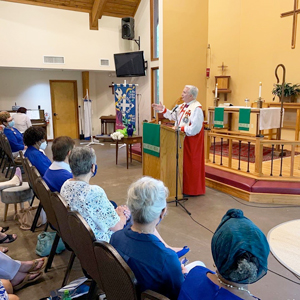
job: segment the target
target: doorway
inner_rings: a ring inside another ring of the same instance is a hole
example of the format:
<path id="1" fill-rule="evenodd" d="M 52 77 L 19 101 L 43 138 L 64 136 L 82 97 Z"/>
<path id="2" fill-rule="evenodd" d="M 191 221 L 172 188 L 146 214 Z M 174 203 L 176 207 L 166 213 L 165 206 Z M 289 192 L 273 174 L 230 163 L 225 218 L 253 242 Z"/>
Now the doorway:
<path id="1" fill-rule="evenodd" d="M 79 136 L 78 108 L 77 81 L 67 80 L 50 80 L 51 101 L 52 105 L 52 114 L 53 124 L 54 138 L 61 136 L 68 136 L 76 140 Z"/>

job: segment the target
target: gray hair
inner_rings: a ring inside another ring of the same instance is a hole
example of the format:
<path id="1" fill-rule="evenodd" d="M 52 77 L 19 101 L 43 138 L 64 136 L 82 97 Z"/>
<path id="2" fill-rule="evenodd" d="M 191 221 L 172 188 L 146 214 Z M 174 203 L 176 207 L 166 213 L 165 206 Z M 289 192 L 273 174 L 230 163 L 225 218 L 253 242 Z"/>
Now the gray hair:
<path id="1" fill-rule="evenodd" d="M 193 99 L 196 99 L 198 94 L 198 88 L 192 85 L 186 85 L 185 87 L 189 88 L 189 95 L 190 93 L 193 97 Z"/>
<path id="2" fill-rule="evenodd" d="M 168 188 L 163 185 L 165 184 L 161 181 L 147 176 L 141 178 L 135 182 L 129 187 L 128 192 L 127 204 L 131 212 L 134 221 L 141 224 L 146 224 L 150 223 L 160 216 L 161 212 L 166 206 L 166 199 L 169 194 Z"/>
<path id="3" fill-rule="evenodd" d="M 91 171 L 92 165 L 96 163 L 96 157 L 94 149 L 86 146 L 84 147 L 75 147 L 71 152 L 69 157 L 69 161 L 70 167 L 74 176 L 78 176 L 87 174 Z"/>
<path id="4" fill-rule="evenodd" d="M 228 278 L 233 282 L 239 282 L 247 279 L 249 282 L 253 282 L 257 281 L 257 273 L 258 269 L 255 263 L 251 262 L 244 258 L 241 258 L 237 263 L 235 270 L 233 270 L 229 275 L 228 273 Z"/>

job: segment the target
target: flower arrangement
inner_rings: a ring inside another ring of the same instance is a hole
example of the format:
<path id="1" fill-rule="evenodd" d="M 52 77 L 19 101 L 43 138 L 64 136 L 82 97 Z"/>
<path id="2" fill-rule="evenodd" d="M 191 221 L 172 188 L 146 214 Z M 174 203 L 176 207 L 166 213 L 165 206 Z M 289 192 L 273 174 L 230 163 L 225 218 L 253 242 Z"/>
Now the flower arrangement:
<path id="1" fill-rule="evenodd" d="M 117 131 L 111 134 L 111 138 L 114 140 L 121 140 L 124 136 L 124 134 L 119 131 Z"/>

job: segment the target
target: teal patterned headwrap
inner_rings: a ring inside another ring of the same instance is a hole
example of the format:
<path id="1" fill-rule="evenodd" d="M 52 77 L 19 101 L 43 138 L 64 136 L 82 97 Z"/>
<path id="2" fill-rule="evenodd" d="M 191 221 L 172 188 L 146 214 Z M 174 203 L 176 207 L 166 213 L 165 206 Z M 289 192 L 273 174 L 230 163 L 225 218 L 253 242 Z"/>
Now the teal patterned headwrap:
<path id="1" fill-rule="evenodd" d="M 269 245 L 265 236 L 261 230 L 250 220 L 244 217 L 243 211 L 236 209 L 230 209 L 224 216 L 221 221 L 221 222 L 213 236 L 211 245 L 213 258 L 218 271 L 223 278 L 230 281 L 229 275 L 236 269 L 237 263 L 239 260 L 244 259 L 255 264 L 257 268 L 257 277 L 254 279 L 247 278 L 235 283 L 246 284 L 250 284 L 255 282 L 264 276 L 267 272 L 267 261 L 270 250 Z"/>

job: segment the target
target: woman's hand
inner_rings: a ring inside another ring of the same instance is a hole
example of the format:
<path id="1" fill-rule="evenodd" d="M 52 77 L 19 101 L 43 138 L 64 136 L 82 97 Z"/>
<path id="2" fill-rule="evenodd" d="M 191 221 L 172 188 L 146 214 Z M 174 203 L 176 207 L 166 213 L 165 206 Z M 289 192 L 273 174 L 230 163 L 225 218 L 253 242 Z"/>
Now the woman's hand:
<path id="1" fill-rule="evenodd" d="M 161 102 L 158 104 L 153 103 L 152 106 L 156 111 L 162 111 L 166 108 L 164 106 Z"/>

